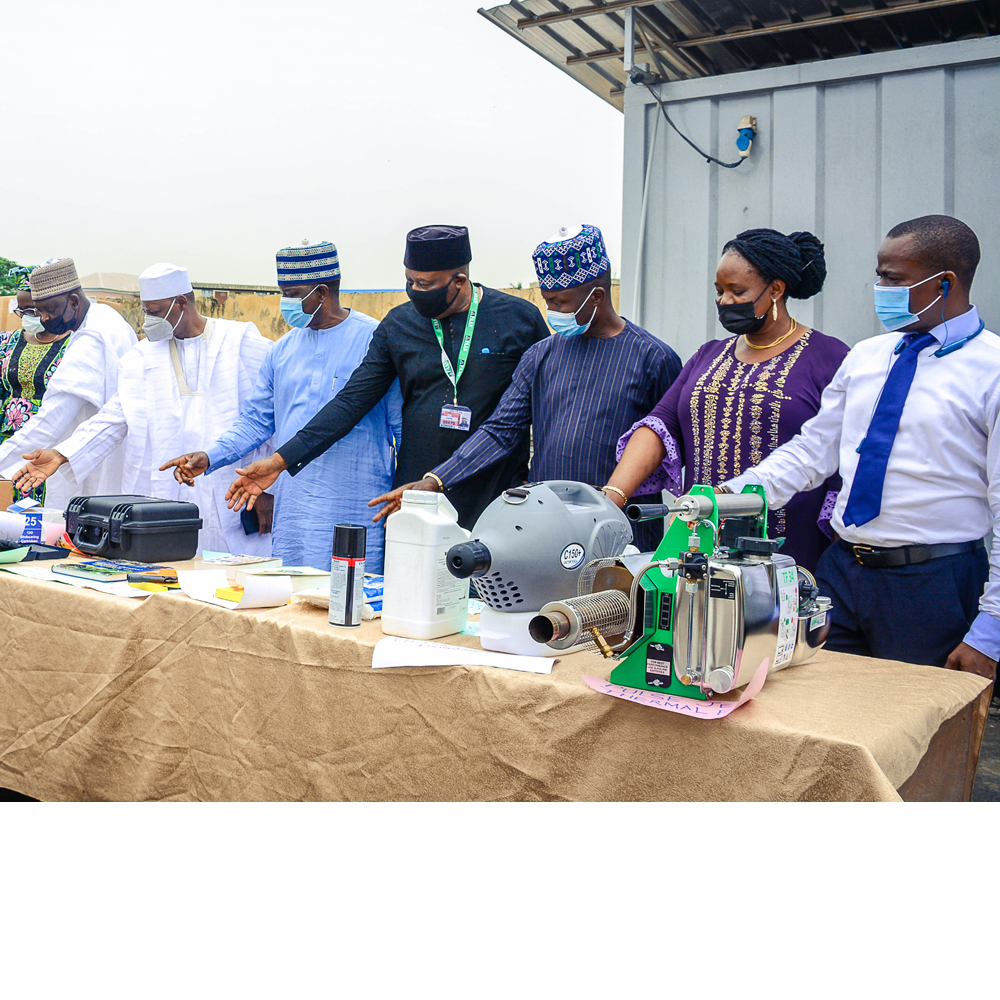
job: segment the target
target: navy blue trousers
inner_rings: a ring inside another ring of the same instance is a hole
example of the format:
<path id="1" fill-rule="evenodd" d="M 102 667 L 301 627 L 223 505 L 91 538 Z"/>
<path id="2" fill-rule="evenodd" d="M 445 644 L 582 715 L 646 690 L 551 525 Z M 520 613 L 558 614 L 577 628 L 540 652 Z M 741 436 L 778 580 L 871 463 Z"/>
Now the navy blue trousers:
<path id="1" fill-rule="evenodd" d="M 978 604 L 989 575 L 988 558 L 984 549 L 941 558 L 916 565 L 894 568 L 865 568 L 858 563 L 849 544 L 837 540 L 823 553 L 815 572 L 820 593 L 833 599 L 831 630 L 825 649 L 911 663 L 943 666 L 951 652 L 961 642 L 978 612 Z"/>

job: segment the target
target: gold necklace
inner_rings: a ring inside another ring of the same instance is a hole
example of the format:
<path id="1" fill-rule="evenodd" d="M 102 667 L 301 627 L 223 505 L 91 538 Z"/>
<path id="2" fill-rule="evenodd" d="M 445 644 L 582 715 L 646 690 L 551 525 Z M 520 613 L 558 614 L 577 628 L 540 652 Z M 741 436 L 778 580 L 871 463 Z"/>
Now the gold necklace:
<path id="1" fill-rule="evenodd" d="M 766 345 L 756 345 L 750 342 L 745 334 L 744 339 L 745 345 L 754 350 L 767 350 L 779 344 L 790 337 L 797 329 L 797 321 L 792 317 L 789 330 L 786 334 Z"/>

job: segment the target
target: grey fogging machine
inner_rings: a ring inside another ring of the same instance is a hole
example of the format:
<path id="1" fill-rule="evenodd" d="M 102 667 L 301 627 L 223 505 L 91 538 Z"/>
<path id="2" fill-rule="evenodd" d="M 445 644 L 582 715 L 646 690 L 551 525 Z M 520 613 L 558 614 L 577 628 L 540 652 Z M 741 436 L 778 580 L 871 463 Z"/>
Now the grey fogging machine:
<path id="1" fill-rule="evenodd" d="M 480 618 L 480 640 L 484 649 L 528 655 L 559 655 L 560 651 L 530 637 L 528 627 L 541 608 L 555 597 L 576 595 L 584 571 L 596 560 L 614 560 L 633 539 L 630 524 L 620 509 L 597 489 L 577 482 L 550 481 L 507 490 L 486 508 L 474 527 L 472 539 L 449 549 L 445 562 L 452 575 L 471 580 L 485 606 Z"/>

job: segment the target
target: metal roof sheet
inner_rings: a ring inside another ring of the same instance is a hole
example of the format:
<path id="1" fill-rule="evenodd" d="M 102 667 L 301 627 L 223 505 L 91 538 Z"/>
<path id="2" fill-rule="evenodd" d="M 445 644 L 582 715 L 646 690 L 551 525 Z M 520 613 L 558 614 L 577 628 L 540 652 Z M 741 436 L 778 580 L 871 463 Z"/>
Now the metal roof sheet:
<path id="1" fill-rule="evenodd" d="M 480 9 L 479 13 L 622 111 L 625 81 L 626 16 L 631 9 L 636 62 L 647 63 L 663 80 L 680 80 L 1000 34 L 1000 0 L 799 0 L 793 5 L 776 0 L 668 0 L 652 3 L 630 0 L 524 0 Z"/>

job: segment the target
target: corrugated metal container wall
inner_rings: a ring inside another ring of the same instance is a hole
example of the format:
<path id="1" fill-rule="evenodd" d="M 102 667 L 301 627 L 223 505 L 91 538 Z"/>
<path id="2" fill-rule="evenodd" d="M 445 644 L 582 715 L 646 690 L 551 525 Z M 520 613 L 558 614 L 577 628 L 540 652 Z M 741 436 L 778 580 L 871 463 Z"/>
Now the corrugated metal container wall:
<path id="1" fill-rule="evenodd" d="M 624 313 L 672 345 L 685 361 L 705 341 L 725 334 L 716 321 L 713 280 L 722 245 L 739 231 L 754 227 L 814 231 L 826 244 L 828 276 L 824 291 L 812 301 L 792 301 L 793 316 L 851 344 L 882 331 L 873 312 L 874 257 L 881 239 L 893 225 L 916 216 L 941 213 L 958 216 L 976 231 L 984 253 L 971 296 L 991 329 L 1000 329 L 1000 38 L 995 37 L 661 85 L 659 93 L 676 125 L 702 148 L 726 161 L 736 160 L 736 129 L 743 114 L 756 115 L 759 131 L 748 162 L 733 170 L 706 164 L 661 117 L 656 125 L 643 226 L 644 183 L 658 109 L 646 87 L 629 86 L 626 92 L 625 177 L 621 298 Z M 636 306 L 637 254 L 639 258 L 638 310 Z"/>

